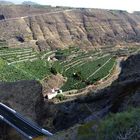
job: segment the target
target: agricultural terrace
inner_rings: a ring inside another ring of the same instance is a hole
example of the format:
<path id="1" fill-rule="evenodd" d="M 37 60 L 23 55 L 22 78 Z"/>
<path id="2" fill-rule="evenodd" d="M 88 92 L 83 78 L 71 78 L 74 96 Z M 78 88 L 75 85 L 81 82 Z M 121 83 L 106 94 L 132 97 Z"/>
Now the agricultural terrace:
<path id="1" fill-rule="evenodd" d="M 96 60 L 91 60 L 84 63 L 83 63 L 76 65 L 71 66 L 69 69 L 65 70 L 64 71 L 64 76 L 68 78 L 66 83 L 63 85 L 62 89 L 65 91 L 73 89 L 80 89 L 86 87 L 87 85 L 94 84 L 98 81 L 107 76 L 111 73 L 113 66 L 114 68 L 115 62 L 115 58 L 109 55 L 105 56 L 103 56 L 99 58 L 96 58 Z"/>
<path id="2" fill-rule="evenodd" d="M 31 48 L 1 48 L 0 51 L 0 80 L 3 81 L 9 81 L 26 80 L 33 79 L 37 80 L 41 80 L 46 77 L 50 75 L 50 70 L 49 63 L 50 62 L 46 61 L 48 57 L 54 53 L 54 52 L 49 50 L 42 53 L 37 52 L 35 51 Z"/>
<path id="3" fill-rule="evenodd" d="M 67 78 L 67 82 L 61 87 L 63 91 L 66 91 L 74 89 L 80 89 L 86 87 L 86 86 L 91 84 L 95 84 L 100 80 L 104 78 L 107 78 L 112 71 L 112 70 L 115 65 L 115 58 L 111 55 L 106 53 L 106 54 L 101 53 L 98 51 L 92 51 L 88 52 L 84 51 L 77 51 L 75 54 L 74 51 L 71 55 L 67 55 L 67 59 L 66 56 L 61 60 L 54 62 L 52 66 L 52 72 L 56 73 L 60 73 L 65 77 Z M 61 55 L 60 57 L 62 58 Z"/>
<path id="4" fill-rule="evenodd" d="M 55 74 L 59 73 L 63 75 L 63 76 L 67 78 L 67 80 L 62 87 L 61 87 L 63 91 L 66 91 L 74 89 L 80 89 L 86 87 L 86 86 L 91 84 L 95 84 L 100 80 L 104 78 L 107 78 L 115 65 L 115 58 L 111 55 L 107 53 L 102 53 L 99 51 L 85 51 L 78 49 L 80 48 L 72 47 L 68 48 L 70 49 L 62 49 L 64 50 L 59 49 L 54 51 L 50 50 L 48 50 L 41 52 L 35 51 L 31 48 L 0 48 L 0 80 L 3 81 L 11 81 L 35 79 L 36 80 L 41 81 L 45 78 L 50 76 L 51 74 Z"/>

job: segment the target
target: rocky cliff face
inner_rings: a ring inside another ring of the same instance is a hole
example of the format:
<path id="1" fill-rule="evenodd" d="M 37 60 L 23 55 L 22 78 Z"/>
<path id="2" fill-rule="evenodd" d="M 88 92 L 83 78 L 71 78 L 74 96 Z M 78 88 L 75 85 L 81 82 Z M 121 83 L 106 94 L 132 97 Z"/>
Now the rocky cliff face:
<path id="1" fill-rule="evenodd" d="M 26 6 L 10 6 L 5 8 L 5 7 L 0 6 L 0 14 L 6 18 L 12 18 L 8 20 L 0 20 L 0 40 L 7 40 L 10 46 L 17 46 L 15 45 L 24 46 L 30 46 L 35 47 L 38 49 L 43 50 L 47 48 L 52 48 L 67 47 L 71 45 L 76 45 L 81 47 L 91 48 L 100 45 L 113 45 L 119 43 L 140 42 L 140 15 L 138 11 L 132 14 L 128 13 L 124 11 L 104 10 L 98 9 L 74 9 L 52 8 L 38 8 Z M 23 37 L 24 42 L 17 41 L 17 36 Z M 26 18 L 21 18 L 11 19 L 17 17 L 25 17 Z"/>
<path id="2" fill-rule="evenodd" d="M 42 87 L 38 82 L 34 81 L 20 81 L 22 82 L 8 83 L 0 83 L 0 101 L 6 104 L 25 116 L 26 116 L 32 119 L 33 120 L 37 120 L 36 111 L 37 108 L 36 107 L 41 103 L 39 102 L 43 102 Z"/>
<path id="3" fill-rule="evenodd" d="M 42 110 L 43 104 L 42 88 L 41 84 L 35 81 L 18 81 L 20 82 L 10 83 L 0 83 L 0 102 L 1 102 L 7 105 L 15 110 L 20 113 L 27 118 L 33 121 L 33 120 L 39 123 L 40 118 Z M 0 139 L 5 140 L 10 139 L 10 140 L 14 139 L 19 140 L 21 139 L 14 130 L 15 129 L 13 129 L 1 121 L 0 122 Z"/>

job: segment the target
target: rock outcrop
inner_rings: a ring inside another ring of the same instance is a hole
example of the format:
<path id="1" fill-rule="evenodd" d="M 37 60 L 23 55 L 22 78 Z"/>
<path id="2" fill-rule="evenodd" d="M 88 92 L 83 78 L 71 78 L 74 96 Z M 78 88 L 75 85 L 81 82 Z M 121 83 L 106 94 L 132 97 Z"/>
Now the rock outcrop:
<path id="1" fill-rule="evenodd" d="M 31 118 L 33 120 L 37 120 L 36 112 L 36 108 L 35 107 L 41 102 L 43 102 L 42 89 L 42 88 L 41 84 L 35 81 L 19 81 L 21 82 L 7 83 L 0 83 L 0 101 L 6 104 L 20 113 L 27 117 Z"/>
<path id="2" fill-rule="evenodd" d="M 39 122 L 41 115 L 43 104 L 42 106 L 43 102 L 42 87 L 40 83 L 35 81 L 17 81 L 19 82 L 9 83 L 0 83 L 0 102 L 1 102 L 12 108 L 27 118 L 33 121 Z M 16 138 L 14 137 L 18 137 L 18 136 L 16 132 L 11 129 L 12 128 L 1 121 L 0 124 L 0 139 L 5 140 L 9 139 L 11 140 Z M 22 138 L 19 137 L 17 140 Z"/>

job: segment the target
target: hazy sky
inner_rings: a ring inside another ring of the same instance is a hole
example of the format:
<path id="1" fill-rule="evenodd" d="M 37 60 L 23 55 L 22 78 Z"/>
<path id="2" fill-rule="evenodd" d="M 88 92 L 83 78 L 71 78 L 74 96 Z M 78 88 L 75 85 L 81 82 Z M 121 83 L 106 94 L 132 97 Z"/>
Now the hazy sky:
<path id="1" fill-rule="evenodd" d="M 43 4 L 55 6 L 66 6 L 79 7 L 96 8 L 111 9 L 115 9 L 126 10 L 131 12 L 132 11 L 140 11 L 140 0 L 30 0 L 41 4 Z M 29 0 L 8 0 L 16 3 L 21 3 L 23 1 L 31 1 Z"/>

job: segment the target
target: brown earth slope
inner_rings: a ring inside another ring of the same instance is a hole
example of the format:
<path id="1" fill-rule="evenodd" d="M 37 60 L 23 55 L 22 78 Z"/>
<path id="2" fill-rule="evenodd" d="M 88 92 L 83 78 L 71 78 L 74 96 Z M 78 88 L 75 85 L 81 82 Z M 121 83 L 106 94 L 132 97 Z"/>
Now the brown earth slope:
<path id="1" fill-rule="evenodd" d="M 0 20 L 0 40 L 7 40 L 8 44 L 13 47 L 20 46 L 26 46 L 35 47 L 38 49 L 43 50 L 47 48 L 52 48 L 67 47 L 71 45 L 76 45 L 82 47 L 90 48 L 101 45 L 113 45 L 118 43 L 139 42 L 140 40 L 140 15 L 138 11 L 132 14 L 128 13 L 124 11 L 105 10 L 97 9 L 81 9 L 53 8 L 49 8 L 22 6 L 0 6 L 0 16 L 2 20 Z M 18 39 L 19 37 L 23 38 L 22 42 Z M 9 21 L 5 19 L 10 18 Z"/>

